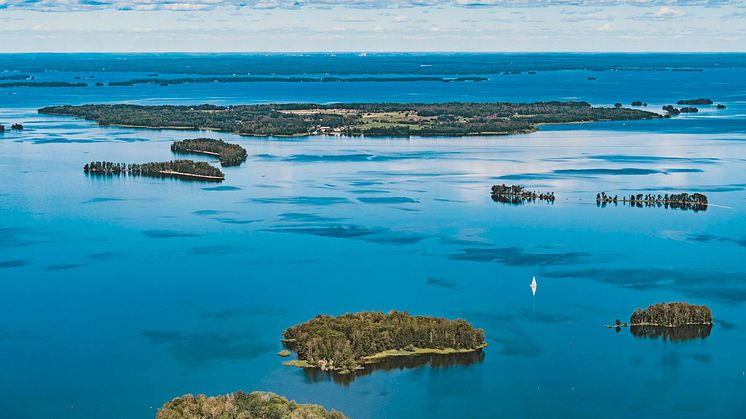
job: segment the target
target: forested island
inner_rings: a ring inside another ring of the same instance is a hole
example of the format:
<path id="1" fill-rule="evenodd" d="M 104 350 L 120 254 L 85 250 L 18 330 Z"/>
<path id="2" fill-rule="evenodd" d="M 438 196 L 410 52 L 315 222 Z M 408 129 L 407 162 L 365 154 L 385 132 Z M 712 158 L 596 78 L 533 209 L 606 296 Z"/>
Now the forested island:
<path id="1" fill-rule="evenodd" d="M 662 337 L 666 340 L 684 340 L 698 338 L 703 339 L 709 336 L 714 322 L 711 310 L 705 305 L 697 305 L 684 302 L 674 302 L 651 305 L 645 309 L 637 308 L 631 316 L 629 323 L 624 323 L 618 320 L 608 328 L 614 328 L 618 332 L 624 327 L 629 327 L 632 334 L 637 337 L 655 338 Z"/>
<path id="2" fill-rule="evenodd" d="M 325 77 L 273 77 L 267 76 L 263 77 L 249 76 L 235 76 L 231 77 L 200 77 L 169 79 L 157 79 L 151 78 L 109 82 L 108 86 L 129 86 L 143 84 L 159 85 L 163 86 L 184 84 L 203 83 L 249 83 L 272 82 L 309 83 L 382 82 L 465 82 L 469 81 L 476 82 L 489 80 L 484 77 L 440 77 L 424 76 L 402 77 L 333 77 L 329 76 Z"/>
<path id="3" fill-rule="evenodd" d="M 335 135 L 404 136 L 414 135 L 433 136 L 499 135 L 534 132 L 541 124 L 588 122 L 607 120 L 634 120 L 660 118 L 660 114 L 636 109 L 593 107 L 586 102 L 488 103 L 429 103 L 413 103 L 310 104 L 272 104 L 225 106 L 208 105 L 188 106 L 172 106 L 112 105 L 52 106 L 38 110 L 43 114 L 76 116 L 95 121 L 102 125 L 112 125 L 162 129 L 209 129 L 245 135 L 266 136 L 297 136 L 330 134 Z"/>
<path id="4" fill-rule="evenodd" d="M 350 313 L 336 317 L 325 315 L 320 315 L 309 321 L 289 328 L 283 333 L 285 345 L 297 353 L 299 360 L 286 362 L 287 365 L 345 373 L 349 373 L 361 368 L 363 364 L 372 363 L 389 357 L 428 354 L 446 354 L 478 351 L 486 346 L 483 329 L 474 329 L 467 321 L 421 316 L 412 316 L 405 312 L 392 311 L 387 314 L 379 312 L 368 312 Z"/>
<path id="5" fill-rule="evenodd" d="M 677 101 L 677 104 L 682 105 L 709 105 L 714 104 L 712 100 L 708 98 L 699 98 L 697 99 L 681 100 Z"/>
<path id="6" fill-rule="evenodd" d="M 675 209 L 699 211 L 705 211 L 708 207 L 708 199 L 706 195 L 698 193 L 660 194 L 633 194 L 628 197 L 623 195 L 620 199 L 617 195 L 612 196 L 602 192 L 597 194 L 596 198 L 597 206 L 605 207 L 610 204 L 616 205 L 620 203 L 639 208 L 646 207 L 661 207 Z"/>
<path id="7" fill-rule="evenodd" d="M 509 185 L 502 184 L 500 185 L 493 185 L 491 188 L 491 196 L 494 201 L 503 203 L 520 204 L 527 202 L 535 202 L 536 200 L 550 202 L 554 203 L 555 197 L 554 192 L 546 193 L 542 193 L 526 190 L 523 186 L 515 185 Z"/>
<path id="8" fill-rule="evenodd" d="M 0 83 L 0 88 L 28 87 L 86 87 L 89 85 L 86 83 L 54 82 L 9 82 L 5 83 Z"/>
<path id="9" fill-rule="evenodd" d="M 13 74 L 9 75 L 4 75 L 0 76 L 0 80 L 4 81 L 7 80 L 25 80 L 32 79 L 33 77 L 27 74 Z"/>
<path id="10" fill-rule="evenodd" d="M 166 403 L 158 410 L 156 419 L 192 419 L 196 418 L 205 419 L 347 419 L 345 415 L 334 410 L 329 411 L 319 405 L 305 404 L 299 404 L 286 398 L 270 392 L 257 392 L 247 393 L 240 391 L 226 395 L 209 397 L 203 395 L 187 395 L 176 398 Z"/>
<path id="11" fill-rule="evenodd" d="M 140 164 L 131 164 L 102 161 L 95 161 L 84 165 L 84 173 L 96 175 L 119 175 L 126 174 L 156 177 L 169 177 L 210 181 L 224 181 L 224 174 L 218 169 L 205 162 L 195 162 L 191 160 L 175 160 L 166 162 L 152 162 Z"/>
<path id="12" fill-rule="evenodd" d="M 171 146 L 171 150 L 176 153 L 183 153 L 185 154 L 192 153 L 212 155 L 219 157 L 222 166 L 238 166 L 247 159 L 247 151 L 242 147 L 236 144 L 231 144 L 218 139 L 204 138 L 198 138 L 196 139 L 190 139 L 174 142 Z"/>

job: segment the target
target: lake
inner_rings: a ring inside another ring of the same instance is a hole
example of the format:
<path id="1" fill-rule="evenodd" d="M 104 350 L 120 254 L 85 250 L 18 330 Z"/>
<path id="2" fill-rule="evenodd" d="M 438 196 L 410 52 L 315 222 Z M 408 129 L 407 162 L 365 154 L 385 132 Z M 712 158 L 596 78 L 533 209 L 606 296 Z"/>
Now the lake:
<path id="1" fill-rule="evenodd" d="M 485 82 L 307 83 L 226 83 L 93 87 L 93 83 L 148 77 L 146 73 L 78 67 L 65 70 L 65 58 L 49 58 L 56 72 L 33 73 L 38 81 L 75 81 L 74 76 L 93 76 L 86 88 L 0 88 L 0 124 L 24 123 L 25 129 L 0 135 L 0 412 L 11 418 L 151 418 L 165 401 L 186 393 L 216 395 L 238 390 L 272 391 L 303 403 L 318 403 L 356 418 L 630 417 L 742 417 L 746 407 L 746 360 L 743 356 L 746 279 L 746 55 L 720 53 L 732 63 L 726 68 L 704 67 L 702 71 L 553 70 L 562 54 L 535 55 L 552 64 L 534 74 L 488 74 Z M 678 100 L 709 97 L 728 108 L 700 107 L 700 112 L 669 119 L 546 126 L 529 135 L 456 138 L 349 138 L 343 137 L 257 138 L 207 132 L 100 127 L 90 121 L 36 114 L 41 106 L 94 103 L 183 104 L 231 104 L 288 102 L 417 102 L 582 100 L 600 106 L 643 100 L 655 111 Z M 489 346 L 478 356 L 415 359 L 389 363 L 347 379 L 281 365 L 281 331 L 320 314 L 397 309 L 413 314 L 462 318 L 485 330 Z M 135 162 L 170 160 L 172 140 L 209 135 L 245 146 L 250 158 L 240 167 L 223 168 L 227 180 L 219 185 L 168 179 L 85 176 L 81 166 L 92 160 Z M 677 299 L 710 306 L 717 321 L 707 336 L 684 340 L 647 337 L 603 327 L 618 318 L 625 322 L 636 307 Z M 700 192 L 711 202 L 706 212 L 596 205 L 597 192 L 613 194 Z M 493 202 L 488 191 L 497 182 L 556 192 L 556 202 L 512 205 Z M 445 74 L 487 74 L 476 63 L 504 58 L 473 54 Z M 687 58 L 660 56 L 649 66 L 688 65 Z M 150 67 L 164 79 L 185 76 Z M 383 65 L 375 74 L 401 74 Z M 534 275 L 539 286 L 534 297 L 529 286 Z"/>

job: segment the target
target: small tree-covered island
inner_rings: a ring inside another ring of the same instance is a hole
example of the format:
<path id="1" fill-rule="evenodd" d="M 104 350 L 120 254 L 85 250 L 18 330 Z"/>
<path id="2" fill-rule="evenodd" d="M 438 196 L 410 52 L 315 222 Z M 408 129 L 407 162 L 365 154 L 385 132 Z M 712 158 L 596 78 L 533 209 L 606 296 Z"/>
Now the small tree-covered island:
<path id="1" fill-rule="evenodd" d="M 647 326 L 652 326 L 670 328 L 683 327 L 695 325 L 711 325 L 714 323 L 711 309 L 705 305 L 690 304 L 686 302 L 673 302 L 671 303 L 660 303 L 648 306 L 646 309 L 637 308 L 630 318 L 630 323 L 623 323 L 618 319 L 614 325 L 608 327 Z"/>
<path id="2" fill-rule="evenodd" d="M 100 161 L 95 161 L 84 165 L 84 173 L 94 175 L 123 175 L 127 174 L 157 177 L 168 177 L 207 181 L 215 181 L 219 182 L 224 180 L 224 174 L 218 169 L 205 162 L 197 162 L 190 160 L 175 160 L 166 162 L 153 162 L 138 164 L 131 164 Z"/>
<path id="3" fill-rule="evenodd" d="M 412 316 L 405 312 L 392 311 L 387 314 L 380 312 L 369 312 L 349 313 L 339 317 L 320 315 L 309 321 L 289 328 L 284 333 L 283 343 L 298 354 L 298 360 L 284 362 L 286 365 L 344 373 L 349 373 L 361 368 L 366 364 L 373 363 L 389 357 L 429 354 L 449 354 L 479 351 L 487 346 L 483 330 L 472 327 L 467 321 L 460 319 L 454 320 L 423 316 Z"/>
<path id="4" fill-rule="evenodd" d="M 527 202 L 544 201 L 552 203 L 555 201 L 555 196 L 553 192 L 543 193 L 528 190 L 524 187 L 519 185 L 509 185 L 501 184 L 491 186 L 491 197 L 496 202 L 516 204 L 521 204 Z"/>
<path id="5" fill-rule="evenodd" d="M 489 103 L 454 103 L 433 104 L 401 103 L 319 104 L 272 104 L 225 106 L 206 105 L 192 106 L 93 105 L 44 107 L 38 111 L 43 114 L 75 116 L 98 122 L 98 124 L 161 129 L 204 129 L 256 136 L 298 136 L 332 134 L 337 135 L 398 136 L 420 135 L 441 136 L 498 135 L 535 132 L 541 124 L 590 122 L 606 120 L 635 120 L 661 118 L 659 114 L 638 109 L 594 107 L 585 102 Z"/>
<path id="6" fill-rule="evenodd" d="M 239 391 L 231 394 L 212 397 L 201 395 L 195 396 L 190 394 L 176 398 L 166 403 L 158 410 L 156 419 L 191 419 L 195 418 L 214 419 L 230 418 L 257 419 L 347 419 L 345 415 L 334 410 L 330 411 L 319 405 L 305 404 L 299 404 L 286 398 L 270 392 L 257 392 L 247 393 Z"/>
<path id="7" fill-rule="evenodd" d="M 242 147 L 236 144 L 227 143 L 221 140 L 208 138 L 198 138 L 196 139 L 190 139 L 174 142 L 171 146 L 171 150 L 176 153 L 180 153 L 187 154 L 191 153 L 212 155 L 218 157 L 222 166 L 238 166 L 247 159 L 247 151 Z"/>

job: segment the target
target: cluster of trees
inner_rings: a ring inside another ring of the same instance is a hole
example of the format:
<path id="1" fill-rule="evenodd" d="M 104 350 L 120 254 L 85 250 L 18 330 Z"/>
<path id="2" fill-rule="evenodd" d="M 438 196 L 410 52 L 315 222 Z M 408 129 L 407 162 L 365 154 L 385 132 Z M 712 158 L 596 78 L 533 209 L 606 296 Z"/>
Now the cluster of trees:
<path id="1" fill-rule="evenodd" d="M 218 169 L 205 162 L 197 162 L 190 160 L 175 160 L 166 162 L 153 162 L 138 164 L 131 164 L 102 161 L 95 161 L 84 165 L 84 173 L 108 175 L 117 174 L 129 174 L 160 177 L 172 177 L 199 178 L 207 180 L 220 180 L 224 179 L 224 174 Z"/>
<path id="2" fill-rule="evenodd" d="M 631 106 L 647 106 L 649 105 L 645 102 L 641 102 L 643 101 L 636 100 L 631 103 Z"/>
<path id="3" fill-rule="evenodd" d="M 218 156 L 222 166 L 238 166 L 247 159 L 247 151 L 242 147 L 236 144 L 231 144 L 218 139 L 204 138 L 198 138 L 196 139 L 190 139 L 174 142 L 171 146 L 172 151 L 178 153 L 197 153 L 217 155 Z"/>
<path id="4" fill-rule="evenodd" d="M 700 110 L 698 108 L 694 107 L 683 107 L 678 110 L 682 113 L 696 113 Z"/>
<path id="5" fill-rule="evenodd" d="M 141 84 L 152 84 L 164 86 L 184 84 L 203 83 L 245 83 L 268 82 L 315 83 L 358 82 L 418 82 L 422 81 L 437 82 L 461 82 L 472 81 L 476 82 L 488 80 L 484 77 L 457 77 L 449 78 L 429 76 L 389 77 L 278 77 L 265 76 L 263 77 L 251 76 L 234 76 L 232 77 L 196 77 L 173 79 L 134 79 L 130 80 L 109 82 L 109 86 L 129 86 Z"/>
<path id="6" fill-rule="evenodd" d="M 520 204 L 529 201 L 535 201 L 537 200 L 551 202 L 555 202 L 555 196 L 553 192 L 545 193 L 538 193 L 534 191 L 528 191 L 523 186 L 517 185 L 510 185 L 501 184 L 491 186 L 491 196 L 494 201 L 503 203 Z"/>
<path id="7" fill-rule="evenodd" d="M 651 305 L 646 309 L 637 308 L 630 318 L 630 324 L 640 326 L 645 325 L 667 327 L 677 327 L 689 325 L 706 325 L 714 323 L 711 310 L 705 305 L 697 305 L 684 302 L 674 302 L 672 303 L 662 303 Z"/>
<path id="8" fill-rule="evenodd" d="M 156 128 L 174 127 L 196 129 L 207 128 L 247 135 L 308 135 L 325 131 L 322 127 L 346 135 L 397 136 L 414 134 L 421 135 L 449 136 L 505 134 L 535 131 L 538 124 L 551 123 L 586 122 L 602 120 L 629 120 L 659 118 L 658 114 L 641 110 L 622 108 L 595 108 L 585 102 L 489 103 L 466 103 L 432 104 L 400 103 L 336 104 L 327 105 L 311 104 L 278 104 L 223 106 L 204 105 L 192 106 L 87 105 L 79 106 L 56 106 L 39 109 L 39 113 L 76 116 L 95 121 L 102 125 L 126 125 Z M 364 117 L 383 113 L 405 115 L 385 125 L 368 124 Z"/>
<path id="9" fill-rule="evenodd" d="M 284 333 L 284 341 L 288 347 L 296 351 L 299 358 L 320 369 L 347 372 L 357 369 L 366 357 L 390 350 L 401 350 L 415 352 L 416 349 L 443 349 L 476 350 L 484 346 L 484 333 L 482 329 L 476 329 L 463 319 L 451 320 L 440 318 L 421 316 L 412 316 L 405 312 L 392 311 L 387 314 L 380 312 L 368 312 L 350 313 L 337 317 L 321 315 L 307 322 L 288 328 Z"/>
<path id="10" fill-rule="evenodd" d="M 21 124 L 19 123 L 15 123 L 11 125 L 11 129 L 14 130 L 23 130 L 24 128 L 25 127 Z"/>
<path id="11" fill-rule="evenodd" d="M 214 397 L 187 395 L 176 398 L 166 403 L 158 410 L 157 419 L 227 419 L 231 418 L 244 419 L 346 419 L 346 416 L 339 412 L 333 410 L 329 411 L 319 405 L 299 404 L 286 398 L 270 392 L 257 392 L 247 393 L 239 391 L 234 393 Z"/>
<path id="12" fill-rule="evenodd" d="M 679 109 L 676 108 L 672 105 L 666 105 L 662 107 L 662 109 L 668 112 L 666 113 L 669 115 L 678 115 L 681 113 Z"/>
<path id="13" fill-rule="evenodd" d="M 715 107 L 718 109 L 725 109 L 726 107 L 727 106 L 723 104 L 719 104 Z"/>
<path id="14" fill-rule="evenodd" d="M 677 101 L 677 104 L 682 105 L 709 105 L 714 104 L 712 100 L 708 98 L 697 98 L 699 99 L 681 100 Z"/>
<path id="15" fill-rule="evenodd" d="M 703 211 L 707 209 L 708 205 L 708 199 L 706 195 L 698 193 L 690 194 L 686 193 L 674 194 L 638 194 L 620 198 L 616 195 L 612 196 L 602 192 L 597 194 L 596 200 L 598 206 L 605 206 L 611 203 L 616 204 L 620 202 L 631 206 L 640 207 L 661 207 L 686 210 Z"/>

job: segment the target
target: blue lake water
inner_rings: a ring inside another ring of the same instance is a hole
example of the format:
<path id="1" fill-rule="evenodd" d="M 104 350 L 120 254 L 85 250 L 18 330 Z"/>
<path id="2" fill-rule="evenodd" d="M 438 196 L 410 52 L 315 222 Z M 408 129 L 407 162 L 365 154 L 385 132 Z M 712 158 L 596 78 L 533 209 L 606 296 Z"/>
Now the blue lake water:
<path id="1" fill-rule="evenodd" d="M 221 394 L 241 389 L 273 391 L 300 402 L 318 403 L 356 418 L 470 417 L 743 417 L 746 407 L 745 309 L 746 285 L 746 65 L 693 72 L 631 71 L 541 71 L 535 75 L 492 75 L 481 83 L 243 83 L 158 86 L 0 89 L 0 124 L 24 123 L 25 131 L 0 133 L 0 417 L 15 418 L 149 418 L 165 400 L 187 393 Z M 701 108 L 700 113 L 664 120 L 547 126 L 530 135 L 458 138 L 254 138 L 212 133 L 103 127 L 73 118 L 37 115 L 36 108 L 47 105 L 120 102 L 154 104 L 305 102 L 585 100 L 597 106 L 642 99 L 654 110 L 683 98 L 710 97 L 728 109 Z M 348 380 L 283 366 L 277 354 L 283 329 L 321 314 L 393 309 L 424 315 L 461 317 L 484 329 L 489 343 L 482 356 L 453 360 L 427 359 L 381 368 Z M 135 162 L 171 160 L 170 141 L 205 135 L 239 143 L 250 152 L 245 165 L 224 169 L 227 180 L 220 185 L 136 177 L 85 177 L 81 166 L 90 159 Z M 710 305 L 718 322 L 706 338 L 681 341 L 637 337 L 602 327 L 618 318 L 626 320 L 636 307 L 675 299 Z M 595 194 L 602 191 L 621 195 L 644 191 L 707 193 L 711 206 L 702 212 L 650 208 L 596 207 Z M 554 204 L 505 205 L 491 201 L 488 188 L 495 183 L 514 183 L 557 193 Z M 96 81 L 126 80 L 142 74 L 90 70 Z M 36 73 L 38 80 L 73 81 L 77 72 Z M 539 283 L 535 297 L 528 286 L 534 275 Z"/>

